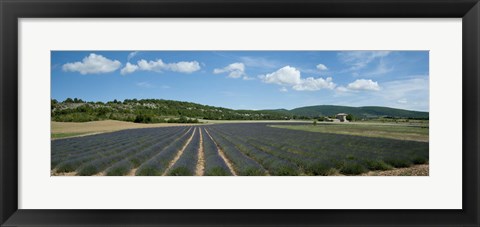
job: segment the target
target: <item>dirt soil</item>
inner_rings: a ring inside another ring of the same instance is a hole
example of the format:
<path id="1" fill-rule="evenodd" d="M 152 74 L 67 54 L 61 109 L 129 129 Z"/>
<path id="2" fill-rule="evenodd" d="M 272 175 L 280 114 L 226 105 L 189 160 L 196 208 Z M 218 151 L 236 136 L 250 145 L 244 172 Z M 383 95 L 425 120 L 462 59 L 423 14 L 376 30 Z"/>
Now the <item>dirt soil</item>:
<path id="1" fill-rule="evenodd" d="M 196 168 L 196 176 L 202 176 L 204 173 L 205 162 L 204 158 L 203 143 L 203 136 L 202 131 L 203 130 L 199 129 L 200 140 L 198 152 L 198 160 Z"/>
<path id="2" fill-rule="evenodd" d="M 403 168 L 399 168 L 391 170 L 381 171 L 370 171 L 360 175 L 363 176 L 429 176 L 429 164 L 424 164 L 420 165 L 416 165 L 411 167 Z"/>

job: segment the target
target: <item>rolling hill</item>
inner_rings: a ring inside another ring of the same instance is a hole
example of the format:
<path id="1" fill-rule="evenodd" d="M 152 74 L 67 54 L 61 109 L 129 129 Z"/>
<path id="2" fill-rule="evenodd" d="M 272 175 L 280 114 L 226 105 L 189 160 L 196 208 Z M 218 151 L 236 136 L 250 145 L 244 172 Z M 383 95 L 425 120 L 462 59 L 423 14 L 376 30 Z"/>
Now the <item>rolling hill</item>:
<path id="1" fill-rule="evenodd" d="M 302 107 L 290 110 L 284 109 L 258 110 L 237 110 L 194 103 L 169 100 L 155 99 L 146 99 L 138 100 L 134 99 L 121 101 L 116 100 L 104 103 L 102 102 L 86 102 L 80 99 L 69 99 L 62 102 L 55 100 L 51 100 L 51 116 L 53 121 L 82 122 L 111 119 L 116 120 L 149 123 L 169 122 L 174 123 L 185 123 L 192 122 L 192 119 L 223 120 L 278 120 L 301 119 L 310 119 L 323 116 L 332 116 L 338 113 L 345 113 L 353 115 L 356 119 L 369 118 L 387 117 L 400 118 L 417 118 L 428 119 L 430 113 L 382 107 L 351 107 L 345 106 L 325 105 Z"/>
<path id="2" fill-rule="evenodd" d="M 429 118 L 429 113 L 427 112 L 414 111 L 384 107 L 373 106 L 359 107 L 340 106 L 332 105 L 319 105 L 317 106 L 312 106 L 296 108 L 289 111 L 287 111 L 291 114 L 299 116 L 311 117 L 330 116 L 334 115 L 338 113 L 344 113 L 351 114 L 357 118 L 374 118 L 383 117 L 406 118 Z"/>

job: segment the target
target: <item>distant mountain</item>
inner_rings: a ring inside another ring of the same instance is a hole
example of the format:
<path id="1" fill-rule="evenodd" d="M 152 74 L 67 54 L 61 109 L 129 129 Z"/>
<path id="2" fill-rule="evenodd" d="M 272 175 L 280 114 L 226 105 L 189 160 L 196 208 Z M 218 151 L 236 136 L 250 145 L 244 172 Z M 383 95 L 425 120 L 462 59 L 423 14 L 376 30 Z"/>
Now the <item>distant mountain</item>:
<path id="1" fill-rule="evenodd" d="M 289 110 L 285 109 L 267 109 L 265 110 L 260 110 L 263 112 L 278 113 L 289 115 L 293 115 L 292 114 Z"/>
<path id="2" fill-rule="evenodd" d="M 290 110 L 289 113 L 295 115 L 300 116 L 311 117 L 330 116 L 334 115 L 338 113 L 343 113 L 350 114 L 358 118 L 374 118 L 383 117 L 406 118 L 429 118 L 429 112 L 414 111 L 384 107 L 373 106 L 359 107 L 340 106 L 332 105 L 319 105 L 317 106 L 312 106 L 302 107 Z"/>

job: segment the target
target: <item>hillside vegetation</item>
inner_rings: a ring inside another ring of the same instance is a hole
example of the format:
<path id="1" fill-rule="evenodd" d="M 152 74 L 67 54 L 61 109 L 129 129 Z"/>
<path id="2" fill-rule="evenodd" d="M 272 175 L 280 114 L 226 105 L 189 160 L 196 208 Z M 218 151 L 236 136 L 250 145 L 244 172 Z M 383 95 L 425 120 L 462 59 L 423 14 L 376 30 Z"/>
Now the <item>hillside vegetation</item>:
<path id="1" fill-rule="evenodd" d="M 383 107 L 353 107 L 326 105 L 303 107 L 290 110 L 283 109 L 269 110 L 235 110 L 226 108 L 203 105 L 195 103 L 160 99 L 127 99 L 123 101 L 95 102 L 86 102 L 80 99 L 73 99 L 69 98 L 61 102 L 54 99 L 51 100 L 51 116 L 53 121 L 66 122 L 83 122 L 103 120 L 116 120 L 133 122 L 138 123 L 198 123 L 198 119 L 211 120 L 279 120 L 302 119 L 313 119 L 324 116 L 334 116 L 338 113 L 346 113 L 352 115 L 355 119 L 382 118 L 399 118 L 428 119 L 429 115 L 428 112 L 413 111 Z"/>
<path id="2" fill-rule="evenodd" d="M 55 100 L 51 100 L 51 116 L 53 121 L 68 122 L 83 122 L 101 120 L 117 120 L 134 122 L 139 123 L 198 123 L 197 119 L 216 120 L 287 120 L 294 117 L 289 114 L 279 113 L 272 111 L 235 110 L 224 108 L 210 106 L 187 102 L 157 99 L 144 99 L 140 100 L 132 99 L 127 99 L 122 102 L 115 100 L 107 103 L 99 102 L 86 102 L 80 99 L 68 99 L 62 102 Z"/>
<path id="3" fill-rule="evenodd" d="M 414 111 L 384 107 L 371 106 L 361 107 L 336 106 L 334 105 L 319 105 L 317 106 L 311 106 L 298 108 L 290 110 L 289 113 L 296 115 L 308 117 L 332 116 L 338 113 L 345 113 L 353 115 L 356 119 L 385 117 L 400 118 L 429 119 L 429 113 L 427 112 Z M 284 110 L 280 110 L 280 112 L 284 112 Z"/>

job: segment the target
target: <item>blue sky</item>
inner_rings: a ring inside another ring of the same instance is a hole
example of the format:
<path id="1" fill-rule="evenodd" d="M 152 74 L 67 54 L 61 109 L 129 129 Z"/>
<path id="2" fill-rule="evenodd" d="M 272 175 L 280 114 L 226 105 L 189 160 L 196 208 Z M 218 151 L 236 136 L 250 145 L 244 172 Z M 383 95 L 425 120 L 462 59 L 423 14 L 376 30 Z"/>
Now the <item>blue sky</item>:
<path id="1" fill-rule="evenodd" d="M 429 111 L 429 51 L 424 51 L 51 51 L 51 94 L 52 98 L 62 101 L 69 97 L 73 98 L 77 97 L 87 101 L 105 101 L 148 98 L 186 101 L 235 109 L 275 109 L 280 108 L 291 109 L 299 107 L 315 105 L 378 106 L 382 106 L 423 111 Z"/>

